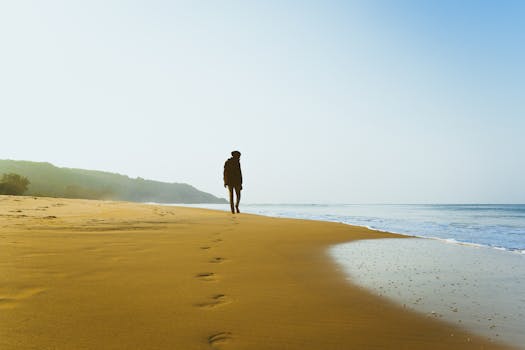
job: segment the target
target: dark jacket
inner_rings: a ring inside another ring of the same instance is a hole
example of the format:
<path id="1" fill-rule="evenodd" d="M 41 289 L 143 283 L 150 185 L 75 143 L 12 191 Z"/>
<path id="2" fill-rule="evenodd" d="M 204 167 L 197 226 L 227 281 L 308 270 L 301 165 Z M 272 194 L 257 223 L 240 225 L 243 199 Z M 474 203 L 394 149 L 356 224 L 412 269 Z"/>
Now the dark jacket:
<path id="1" fill-rule="evenodd" d="M 224 185 L 237 186 L 242 185 L 242 174 L 239 160 L 232 157 L 227 160 L 224 165 Z"/>

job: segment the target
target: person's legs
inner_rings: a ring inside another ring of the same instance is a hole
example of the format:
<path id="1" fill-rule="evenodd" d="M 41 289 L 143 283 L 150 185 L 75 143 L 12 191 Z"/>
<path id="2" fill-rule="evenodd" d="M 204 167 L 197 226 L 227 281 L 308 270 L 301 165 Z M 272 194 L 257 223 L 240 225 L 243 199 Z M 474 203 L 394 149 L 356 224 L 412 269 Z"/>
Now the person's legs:
<path id="1" fill-rule="evenodd" d="M 235 188 L 236 196 L 236 204 L 235 206 L 237 213 L 240 213 L 239 209 L 239 205 L 241 196 L 241 188 L 240 186 L 236 186 Z"/>
<path id="2" fill-rule="evenodd" d="M 229 185 L 228 184 L 229 196 L 229 200 L 232 214 L 233 213 L 235 213 L 234 207 L 233 190 L 234 190 L 233 186 Z"/>

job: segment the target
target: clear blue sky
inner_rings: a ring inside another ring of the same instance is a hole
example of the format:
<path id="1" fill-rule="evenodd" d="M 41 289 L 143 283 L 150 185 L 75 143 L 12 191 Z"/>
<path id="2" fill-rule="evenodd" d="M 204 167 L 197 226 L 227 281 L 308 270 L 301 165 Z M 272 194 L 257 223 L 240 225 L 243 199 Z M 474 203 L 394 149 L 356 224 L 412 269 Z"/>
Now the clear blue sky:
<path id="1" fill-rule="evenodd" d="M 231 150 L 240 149 L 245 180 L 244 199 L 249 202 L 446 203 L 484 202 L 515 203 L 525 201 L 525 1 L 127 1 L 20 1 L 5 1 L 0 4 L 0 113 L 1 119 L 0 158 L 48 161 L 60 166 L 104 170 L 169 182 L 184 182 L 223 197 L 222 167 Z"/>

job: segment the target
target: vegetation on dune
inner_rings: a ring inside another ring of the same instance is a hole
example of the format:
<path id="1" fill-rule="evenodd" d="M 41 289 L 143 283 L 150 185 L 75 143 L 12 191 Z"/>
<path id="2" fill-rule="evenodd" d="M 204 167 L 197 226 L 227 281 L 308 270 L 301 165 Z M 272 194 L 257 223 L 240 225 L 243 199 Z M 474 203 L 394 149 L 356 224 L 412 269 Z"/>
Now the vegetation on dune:
<path id="1" fill-rule="evenodd" d="M 174 203 L 226 203 L 226 200 L 198 190 L 190 185 L 181 183 L 168 183 L 138 178 L 134 179 L 124 175 L 107 172 L 79 169 L 59 168 L 49 163 L 11 160 L 0 160 L 0 173 L 16 174 L 27 180 L 26 190 L 19 194 L 25 193 L 26 195 L 71 198 L 104 199 L 143 202 Z"/>

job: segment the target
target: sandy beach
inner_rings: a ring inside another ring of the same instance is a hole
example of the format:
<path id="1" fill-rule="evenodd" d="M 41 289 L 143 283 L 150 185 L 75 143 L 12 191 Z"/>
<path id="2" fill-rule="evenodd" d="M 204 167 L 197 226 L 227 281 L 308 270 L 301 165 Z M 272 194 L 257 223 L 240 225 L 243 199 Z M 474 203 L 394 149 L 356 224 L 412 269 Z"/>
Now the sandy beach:
<path id="1" fill-rule="evenodd" d="M 403 237 L 395 235 L 337 223 L 271 218 L 245 214 L 235 215 L 213 210 L 128 203 L 47 198 L 0 196 L 0 349 L 331 349 L 501 349 L 508 348 L 472 334 L 455 326 L 411 311 L 351 284 L 326 252 L 330 246 L 352 240 Z"/>

